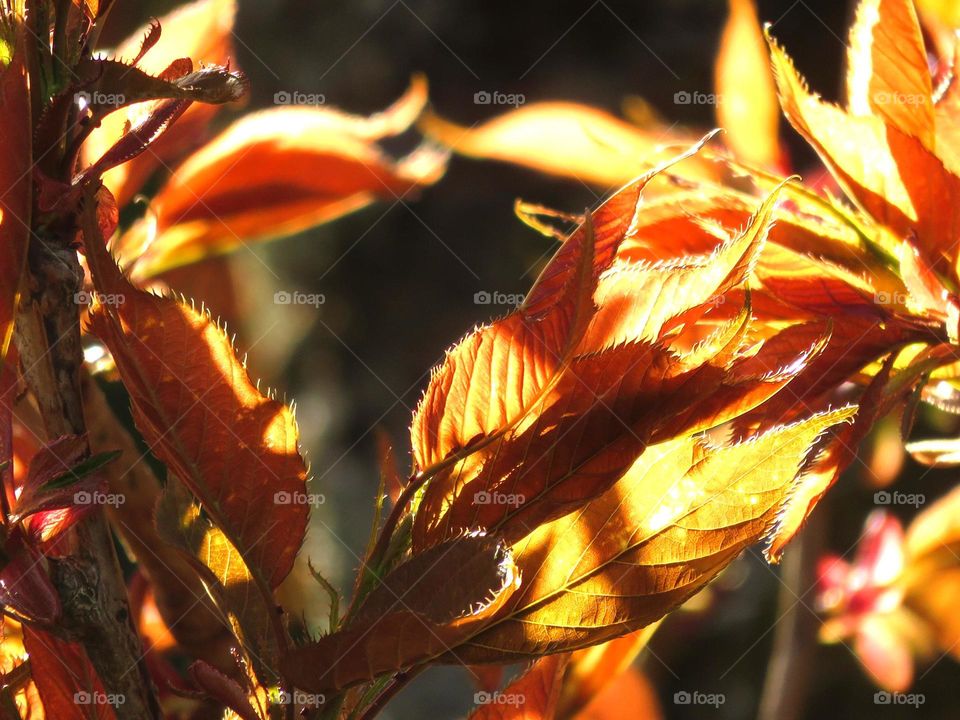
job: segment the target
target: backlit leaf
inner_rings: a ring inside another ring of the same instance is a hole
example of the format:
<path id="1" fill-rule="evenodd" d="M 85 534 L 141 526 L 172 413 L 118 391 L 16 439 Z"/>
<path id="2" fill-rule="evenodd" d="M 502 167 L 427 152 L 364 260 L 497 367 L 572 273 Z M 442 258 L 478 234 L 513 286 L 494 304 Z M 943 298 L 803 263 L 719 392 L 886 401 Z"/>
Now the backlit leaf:
<path id="1" fill-rule="evenodd" d="M 744 548 L 762 539 L 794 488 L 796 475 L 812 444 L 823 431 L 853 416 L 852 407 L 813 416 L 737 445 L 709 449 L 697 438 L 687 437 L 649 448 L 614 487 L 576 512 L 539 527 L 515 546 L 516 561 L 524 579 L 520 589 L 499 610 L 486 629 L 455 650 L 457 657 L 470 662 L 495 662 L 575 649 L 606 641 L 653 623 L 704 586 Z"/>
<path id="2" fill-rule="evenodd" d="M 188 486 L 210 516 L 240 552 L 254 576 L 268 587 L 276 587 L 289 572 L 305 535 L 309 507 L 303 500 L 307 470 L 297 448 L 298 430 L 290 407 L 259 392 L 250 380 L 224 331 L 208 316 L 170 297 L 159 297 L 136 289 L 124 278 L 99 239 L 92 204 L 84 213 L 84 236 L 88 257 L 99 292 L 116 301 L 99 304 L 91 319 L 93 329 L 111 350 L 130 396 L 135 422 L 154 453 Z"/>
<path id="3" fill-rule="evenodd" d="M 446 156 L 424 145 L 397 161 L 387 156 L 375 143 L 370 132 L 402 132 L 400 120 L 410 121 L 415 115 L 411 112 L 426 101 L 425 81 L 417 78 L 406 95 L 380 119 L 353 118 L 331 108 L 301 106 L 277 107 L 244 117 L 184 161 L 173 173 L 152 201 L 150 217 L 132 228 L 119 242 L 117 252 L 136 261 L 135 275 L 145 277 L 239 247 L 246 241 L 267 239 L 298 232 L 366 206 L 377 199 L 393 201 L 436 181 L 444 173 Z"/>

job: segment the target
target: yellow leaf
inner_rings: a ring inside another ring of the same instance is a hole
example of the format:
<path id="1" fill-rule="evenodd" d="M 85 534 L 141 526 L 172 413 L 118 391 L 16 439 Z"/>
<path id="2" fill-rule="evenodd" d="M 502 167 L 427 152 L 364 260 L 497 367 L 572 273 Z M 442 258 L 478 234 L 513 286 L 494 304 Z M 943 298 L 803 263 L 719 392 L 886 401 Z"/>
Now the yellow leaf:
<path id="1" fill-rule="evenodd" d="M 766 167 L 775 167 L 782 164 L 783 159 L 778 136 L 780 110 L 773 78 L 769 68 L 768 51 L 759 22 L 754 0 L 729 0 L 730 13 L 722 35 L 715 70 L 715 87 L 718 99 L 717 110 L 717 123 L 726 130 L 725 141 L 735 155 L 745 162 Z"/>

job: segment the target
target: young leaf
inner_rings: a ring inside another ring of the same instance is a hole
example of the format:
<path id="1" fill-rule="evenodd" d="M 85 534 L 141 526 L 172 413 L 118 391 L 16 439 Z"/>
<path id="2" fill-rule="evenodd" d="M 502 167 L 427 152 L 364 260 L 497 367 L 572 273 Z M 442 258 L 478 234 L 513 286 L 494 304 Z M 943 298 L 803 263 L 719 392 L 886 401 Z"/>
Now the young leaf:
<path id="1" fill-rule="evenodd" d="M 754 0 L 730 0 L 728 18 L 722 34 L 715 67 L 716 113 L 718 126 L 726 129 L 724 140 L 735 156 L 747 163 L 767 167 L 782 165 L 784 158 L 778 139 L 778 128 L 780 115 L 775 86 L 769 67 L 768 55 Z"/>
<path id="2" fill-rule="evenodd" d="M 579 510 L 540 527 L 515 546 L 516 560 L 525 582 L 481 632 L 444 657 L 442 661 L 497 662 L 572 650 L 606 641 L 653 623 L 699 590 L 746 547 L 762 539 L 795 486 L 795 477 L 811 446 L 824 430 L 851 418 L 853 407 L 817 415 L 736 445 L 714 448 L 690 436 L 648 449 L 615 486 Z"/>
<path id="3" fill-rule="evenodd" d="M 478 705 L 467 720 L 552 720 L 555 716 L 568 659 L 567 655 L 553 655 L 541 658 L 532 664 L 523 674 L 508 685 L 504 690 L 491 693 L 481 692 L 474 694 Z"/>
<path id="4" fill-rule="evenodd" d="M 393 570 L 368 596 L 342 629 L 290 652 L 282 663 L 283 674 L 296 686 L 314 692 L 337 690 L 421 663 L 453 651 L 463 639 L 477 632 L 507 600 L 520 582 L 510 549 L 498 538 L 478 533 L 469 533 L 443 542 L 416 555 Z"/>
<path id="5" fill-rule="evenodd" d="M 628 182 L 671 155 L 672 151 L 661 147 L 663 134 L 643 131 L 601 110 L 578 104 L 561 102 L 529 103 L 474 127 L 459 126 L 434 115 L 426 115 L 418 125 L 426 135 L 457 152 L 471 157 L 509 162 L 550 174 L 571 178 L 606 189 Z M 683 168 L 682 175 L 703 179 L 720 177 L 716 168 L 706 161 L 695 160 Z M 683 137 L 679 143 L 686 144 L 689 140 Z"/>
<path id="6" fill-rule="evenodd" d="M 203 517 L 200 506 L 195 503 L 176 478 L 168 477 L 166 488 L 157 505 L 156 522 L 158 533 L 169 544 L 196 559 L 205 569 L 201 576 L 205 582 L 210 575 L 220 584 L 220 593 L 211 593 L 217 601 L 222 592 L 221 624 L 232 630 L 226 619 L 232 615 L 236 617 L 240 632 L 239 642 L 249 654 L 258 670 L 269 670 L 275 672 L 278 648 L 271 637 L 271 613 L 275 612 L 275 607 L 264 603 L 264 599 L 257 591 L 255 582 L 241 555 L 223 532 Z"/>
<path id="7" fill-rule="evenodd" d="M 232 33 L 236 7 L 235 0 L 195 0 L 160 18 L 161 35 L 145 55 L 137 59 L 136 65 L 147 73 L 158 75 L 177 58 L 189 57 L 204 63 L 226 64 L 233 57 Z M 173 127 L 152 144 L 150 151 L 107 172 L 103 178 L 121 206 L 126 206 L 152 174 L 192 147 L 202 135 L 208 122 L 218 110 L 219 106 L 194 102 Z M 127 123 L 133 127 L 140 125 L 153 109 L 149 103 L 124 108 L 107 116 L 85 142 L 82 151 L 83 159 L 88 166 L 99 158 L 124 135 Z M 144 38 L 154 25 L 148 24 L 134 33 L 117 48 L 115 56 L 131 61 L 140 54 Z"/>
<path id="8" fill-rule="evenodd" d="M 915 233 L 918 247 L 935 269 L 953 272 L 957 256 L 955 242 L 960 230 L 960 178 L 946 168 L 942 159 L 925 147 L 921 141 L 875 115 L 855 115 L 827 103 L 808 91 L 805 83 L 784 51 L 770 38 L 771 52 L 781 105 L 788 120 L 816 151 L 848 195 L 875 219 L 903 238 Z M 898 92 L 909 92 L 911 88 L 901 88 Z"/>
<path id="9" fill-rule="evenodd" d="M 347 115 L 328 108 L 306 107 L 279 107 L 244 117 L 180 164 L 153 200 L 151 222 L 137 227 L 121 241 L 118 252 L 137 258 L 136 274 L 145 277 L 239 247 L 242 238 L 265 239 L 297 232 L 361 208 L 380 198 L 392 200 L 437 181 L 445 169 L 445 155 L 424 146 L 397 161 L 386 156 L 369 137 L 371 125 L 360 118 L 352 126 Z M 413 97 L 425 103 L 426 91 L 423 79 L 416 79 L 407 96 L 393 108 L 393 114 L 409 117 Z M 380 122 L 381 129 L 398 130 L 388 122 Z"/>
<path id="10" fill-rule="evenodd" d="M 92 202 L 84 210 L 84 241 L 97 290 L 121 301 L 97 306 L 91 318 L 91 327 L 110 349 L 130 396 L 135 422 L 156 456 L 187 485 L 216 524 L 240 552 L 262 589 L 276 587 L 288 574 L 305 535 L 309 507 L 303 502 L 307 472 L 297 447 L 298 430 L 292 412 L 285 404 L 261 394 L 250 380 L 224 331 L 210 317 L 168 297 L 160 297 L 138 290 L 123 277 L 99 237 Z"/>
<path id="11" fill-rule="evenodd" d="M 24 646 L 29 655 L 31 674 L 39 692 L 46 718 L 61 720 L 114 720 L 116 716 L 114 705 L 124 702 L 124 698 L 107 695 L 82 646 L 78 644 L 62 640 L 50 633 L 24 625 L 23 630 Z"/>
<path id="12" fill-rule="evenodd" d="M 848 59 L 847 94 L 850 111 L 857 115 L 875 115 L 902 132 L 919 140 L 932 152 L 935 148 L 935 124 L 932 81 L 921 29 L 912 0 L 862 0 L 857 9 L 856 21 L 851 29 Z"/>

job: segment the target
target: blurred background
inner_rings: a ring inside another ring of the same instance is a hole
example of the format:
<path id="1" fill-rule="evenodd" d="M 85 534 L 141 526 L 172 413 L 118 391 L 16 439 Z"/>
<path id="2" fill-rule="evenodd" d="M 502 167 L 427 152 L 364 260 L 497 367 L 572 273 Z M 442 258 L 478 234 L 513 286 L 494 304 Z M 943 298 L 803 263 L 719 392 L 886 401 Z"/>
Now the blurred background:
<path id="1" fill-rule="evenodd" d="M 313 491 L 326 496 L 306 546 L 312 561 L 347 592 L 370 528 L 377 481 L 376 432 L 392 437 L 402 470 L 409 466 L 407 425 L 433 365 L 471 327 L 509 309 L 475 302 L 475 293 L 524 293 L 554 245 L 516 220 L 512 206 L 516 197 L 573 213 L 595 205 L 605 194 L 598 189 L 509 166 L 454 157 L 442 181 L 403 201 L 382 202 L 298 236 L 249 248 L 170 277 L 171 286 L 203 300 L 225 318 L 249 357 L 250 373 L 297 402 L 303 445 L 312 467 Z M 253 81 L 248 110 L 272 106 L 277 92 L 319 93 L 329 105 L 364 115 L 383 109 L 401 94 L 416 71 L 428 75 L 432 108 L 448 119 L 469 125 L 510 109 L 475 102 L 477 92 L 515 94 L 530 102 L 554 99 L 579 101 L 619 114 L 625 99 L 642 96 L 670 126 L 713 127 L 713 106 L 675 103 L 676 92 L 712 92 L 714 56 L 728 5 L 721 0 L 601 0 L 582 2 L 467 0 L 355 0 L 335 4 L 300 0 L 238 0 L 235 61 Z M 812 590 L 786 606 L 777 604 L 782 583 L 756 552 L 746 553 L 695 606 L 668 619 L 640 660 L 667 718 L 755 718 L 778 627 L 795 622 L 816 635 Z M 948 658 L 920 670 L 914 690 L 926 696 L 921 708 L 876 706 L 874 688 L 847 647 L 811 642 L 795 684 L 805 718 L 956 717 L 957 666 Z M 838 97 L 851 4 L 835 0 L 759 1 L 760 19 L 769 23 L 814 88 L 828 98 Z M 384 717 L 444 719 L 467 715 L 474 689 L 466 671 L 450 667 L 428 671 L 401 694 Z M 874 492 L 861 467 L 837 486 L 810 528 L 824 548 L 843 554 L 857 541 Z M 117 3 L 104 36 L 106 44 L 118 43 L 150 17 L 163 15 L 177 5 L 169 0 Z M 272 301 L 277 291 L 323 294 L 320 307 L 278 305 Z M 718 707 L 676 704 L 675 692 L 723 693 L 726 701 Z M 808 167 L 816 161 L 789 128 L 782 126 L 795 168 Z M 934 472 L 923 478 L 922 491 L 934 497 L 950 487 L 950 473 Z M 325 600 L 307 584 L 307 616 L 318 623 L 325 613 Z M 420 140 L 412 133 L 397 139 L 394 150 L 405 153 Z M 227 125 L 236 113 L 219 114 L 210 132 Z M 907 464 L 905 491 L 916 468 Z"/>

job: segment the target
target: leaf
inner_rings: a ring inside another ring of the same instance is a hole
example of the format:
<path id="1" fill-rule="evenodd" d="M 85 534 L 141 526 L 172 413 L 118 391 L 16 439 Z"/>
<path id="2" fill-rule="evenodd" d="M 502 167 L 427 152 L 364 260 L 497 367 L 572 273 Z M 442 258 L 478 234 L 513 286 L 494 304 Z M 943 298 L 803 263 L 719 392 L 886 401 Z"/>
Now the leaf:
<path id="1" fill-rule="evenodd" d="M 445 171 L 446 155 L 424 145 L 396 161 L 384 154 L 371 138 L 371 131 L 403 131 L 396 119 L 412 120 L 414 108 L 426 101 L 426 86 L 419 77 L 401 100 L 378 121 L 355 119 L 331 108 L 298 106 L 278 107 L 245 116 L 184 161 L 170 177 L 152 201 L 150 220 L 137 225 L 120 241 L 117 251 L 136 260 L 135 275 L 145 277 L 238 248 L 246 239 L 262 240 L 295 233 L 359 209 L 379 199 L 392 201 L 435 182 Z"/>
<path id="2" fill-rule="evenodd" d="M 242 631 L 238 639 L 250 656 L 258 670 L 268 669 L 275 672 L 278 648 L 271 637 L 271 613 L 275 611 L 274 606 L 265 604 L 262 596 L 257 592 L 256 583 L 241 554 L 224 533 L 203 516 L 200 506 L 194 502 L 176 478 L 169 477 L 164 491 L 157 505 L 156 518 L 157 529 L 161 538 L 198 561 L 221 586 L 220 593 L 206 590 L 220 604 L 222 615 L 221 624 L 232 630 L 227 620 L 230 615 L 235 616 Z M 210 582 L 205 571 L 201 577 L 205 583 Z"/>
<path id="3" fill-rule="evenodd" d="M 444 662 L 505 662 L 548 653 L 566 652 L 613 639 L 653 623 L 704 586 L 745 548 L 763 538 L 795 486 L 795 477 L 809 449 L 823 431 L 852 417 L 853 407 L 813 416 L 736 445 L 709 448 L 699 438 L 685 437 L 648 449 L 612 488 L 577 511 L 538 528 L 515 546 L 516 560 L 525 581 L 481 632 L 443 658 Z"/>
<path id="4" fill-rule="evenodd" d="M 246 694 L 236 681 L 228 677 L 212 666 L 201 660 L 191 664 L 188 671 L 194 684 L 210 696 L 234 712 L 242 720 L 260 720 L 260 716 L 251 705 Z"/>
<path id="5" fill-rule="evenodd" d="M 476 692 L 474 696 L 477 706 L 469 716 L 469 720 L 552 720 L 555 715 L 568 658 L 566 655 L 554 655 L 538 659 L 519 677 L 510 683 L 504 691 Z"/>
<path id="6" fill-rule="evenodd" d="M 104 477 L 97 472 L 118 457 L 118 452 L 100 453 L 87 457 L 88 449 L 86 436 L 62 436 L 39 450 L 30 463 L 29 471 L 10 516 L 11 522 L 19 522 L 40 511 L 63 508 L 71 508 L 75 523 L 84 513 L 93 509 L 78 506 L 77 493 L 89 494 L 99 489 L 104 483 Z"/>
<path id="7" fill-rule="evenodd" d="M 718 425 L 767 399 L 788 383 L 793 374 L 738 375 L 739 368 L 706 364 L 688 368 L 661 347 L 635 343 L 575 359 L 551 393 L 551 397 L 537 416 L 475 457 L 468 457 L 461 466 L 451 468 L 429 485 L 414 524 L 414 547 L 421 547 L 464 528 L 482 527 L 517 540 L 539 524 L 574 510 L 614 484 L 648 445 Z M 796 363 L 797 370 L 804 365 L 802 354 Z"/>
<path id="8" fill-rule="evenodd" d="M 281 664 L 284 676 L 297 687 L 313 692 L 335 691 L 425 662 L 451 651 L 466 637 L 478 630 L 515 590 L 520 581 L 509 548 L 498 538 L 480 533 L 469 533 L 443 542 L 416 555 L 394 569 L 368 596 L 342 629 L 290 652 Z"/>
<path id="9" fill-rule="evenodd" d="M 444 363 L 436 369 L 412 420 L 411 437 L 415 463 L 422 471 L 435 465 L 481 436 L 490 439 L 505 432 L 533 409 L 568 363 L 593 312 L 591 297 L 598 278 L 610 266 L 635 214 L 645 185 L 662 170 L 697 152 L 707 138 L 634 181 L 607 199 L 569 235 L 535 282 L 519 310 L 494 323 L 478 328 L 447 353 Z"/>
<path id="10" fill-rule="evenodd" d="M 637 632 L 631 633 L 602 644 L 580 650 L 573 654 L 564 684 L 559 705 L 559 717 L 579 716 L 580 710 L 590 707 L 599 696 L 606 693 L 608 689 L 621 676 L 628 673 L 630 667 L 645 647 L 661 623 L 657 622 L 650 625 Z"/>
<path id="11" fill-rule="evenodd" d="M 851 423 L 844 426 L 825 442 L 818 457 L 805 470 L 790 501 L 778 518 L 776 526 L 769 536 L 765 554 L 772 563 L 778 561 L 786 544 L 795 536 L 826 491 L 836 482 L 840 475 L 856 458 L 857 450 L 876 422 L 902 404 L 931 371 L 948 360 L 949 352 L 930 351 L 896 374 L 892 372 L 897 353 L 892 353 L 861 394 L 856 419 Z M 800 403 L 804 413 L 810 406 Z"/>
<path id="12" fill-rule="evenodd" d="M 945 168 L 942 160 L 923 146 L 920 141 L 874 115 L 854 115 L 827 103 L 809 92 L 784 51 L 770 38 L 771 53 L 782 107 L 789 121 L 817 152 L 846 193 L 877 221 L 902 238 L 915 232 L 918 247 L 935 269 L 952 271 L 956 262 L 955 240 L 960 230 L 960 178 Z"/>
<path id="13" fill-rule="evenodd" d="M 159 20 L 162 33 L 148 53 L 137 61 L 138 67 L 150 74 L 160 74 L 172 61 L 185 56 L 206 63 L 225 64 L 233 55 L 232 32 L 236 10 L 235 0 L 197 0 L 179 7 Z M 150 175 L 189 149 L 201 137 L 207 123 L 218 110 L 218 106 L 198 103 L 188 108 L 174 127 L 151 146 L 151 151 L 104 174 L 104 181 L 117 198 L 120 207 L 128 204 Z M 84 144 L 82 156 L 86 164 L 91 164 L 105 153 L 125 132 L 125 125 L 138 126 L 153 109 L 150 103 L 125 108 L 106 117 Z M 142 40 L 153 25 L 149 23 L 134 33 L 117 48 L 115 56 L 132 61 L 140 52 Z"/>
<path id="14" fill-rule="evenodd" d="M 575 716 L 575 720 L 618 720 L 624 707 L 630 707 L 634 720 L 663 720 L 664 716 L 659 703 L 657 690 L 646 675 L 634 666 L 613 678 L 590 703 L 584 710 Z"/>
<path id="15" fill-rule="evenodd" d="M 460 126 L 428 113 L 418 124 L 424 134 L 460 154 L 480 159 L 505 161 L 546 173 L 576 180 L 606 189 L 629 182 L 674 154 L 675 149 L 661 147 L 664 134 L 645 132 L 603 111 L 585 105 L 561 102 L 543 102 L 526 104 L 473 127 Z M 701 178 L 719 178 L 719 172 L 706 161 L 695 160 L 684 166 L 683 174 Z M 680 138 L 680 145 L 687 144 L 689 139 Z"/>
<path id="16" fill-rule="evenodd" d="M 720 245 L 709 255 L 653 264 L 615 265 L 599 279 L 594 299 L 598 309 L 586 331 L 579 348 L 583 352 L 590 352 L 633 341 L 657 341 L 670 326 L 670 321 L 699 306 L 704 307 L 747 279 L 759 257 L 770 226 L 770 217 L 778 194 L 771 193 L 737 236 Z"/>
<path id="17" fill-rule="evenodd" d="M 0 315 L 0 361 L 5 360 L 13 333 L 13 323 L 21 292 L 21 282 L 26 266 L 28 241 L 31 223 L 32 195 L 31 168 L 33 164 L 32 157 L 30 104 L 26 72 L 24 45 L 25 26 L 18 28 L 12 60 L 0 72 L 0 145 L 4 148 L 3 161 L 0 165 L 0 185 L 4 189 L 0 202 Z"/>
<path id="18" fill-rule="evenodd" d="M 45 712 L 45 717 L 60 720 L 112 720 L 116 717 L 111 700 L 119 705 L 124 700 L 107 694 L 84 650 L 80 644 L 61 640 L 52 634 L 29 626 L 23 626 L 24 646 L 30 657 L 31 674 L 39 692 Z"/>
<path id="19" fill-rule="evenodd" d="M 912 0 L 861 0 L 857 10 L 856 21 L 851 29 L 848 57 L 847 94 L 850 111 L 857 115 L 875 115 L 902 132 L 919 140 L 928 150 L 935 150 L 935 122 L 932 96 L 933 90 L 922 33 Z"/>
<path id="20" fill-rule="evenodd" d="M 718 101 L 716 107 L 717 123 L 727 131 L 723 139 L 735 156 L 747 163 L 768 167 L 782 166 L 785 159 L 778 140 L 778 129 L 780 113 L 775 86 L 769 67 L 768 52 L 758 18 L 754 0 L 730 0 L 728 18 L 721 37 L 716 63 L 714 84 Z"/>
<path id="21" fill-rule="evenodd" d="M 210 317 L 168 297 L 159 297 L 137 290 L 122 275 L 102 244 L 95 222 L 95 209 L 88 201 L 83 228 L 87 256 L 98 292 L 116 300 L 96 307 L 91 317 L 91 327 L 110 349 L 130 396 L 134 421 L 154 453 L 195 495 L 211 518 L 237 548 L 266 596 L 266 588 L 275 588 L 289 572 L 306 532 L 308 506 L 296 499 L 305 496 L 306 469 L 297 447 L 298 429 L 289 406 L 263 395 L 251 382 L 227 335 Z"/>
<path id="22" fill-rule="evenodd" d="M 53 625 L 60 619 L 62 607 L 59 596 L 48 574 L 47 565 L 44 558 L 28 537 L 18 529 L 14 529 L 5 541 L 3 548 L 3 564 L 0 570 L 0 604 L 10 608 L 22 617 L 46 625 Z"/>

